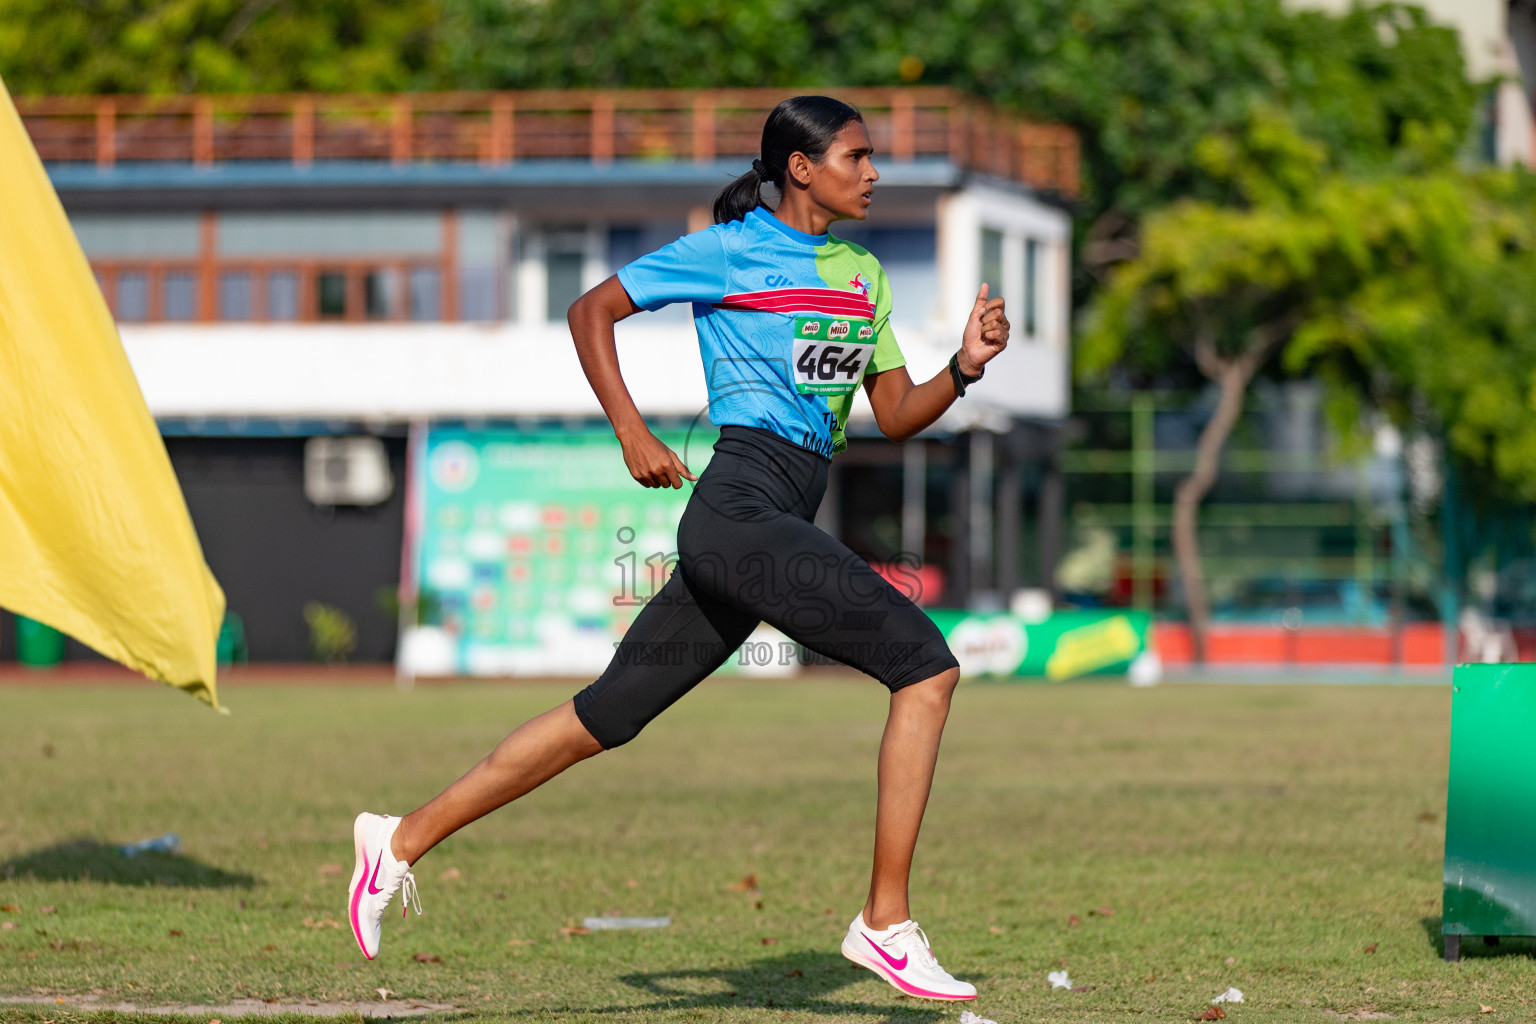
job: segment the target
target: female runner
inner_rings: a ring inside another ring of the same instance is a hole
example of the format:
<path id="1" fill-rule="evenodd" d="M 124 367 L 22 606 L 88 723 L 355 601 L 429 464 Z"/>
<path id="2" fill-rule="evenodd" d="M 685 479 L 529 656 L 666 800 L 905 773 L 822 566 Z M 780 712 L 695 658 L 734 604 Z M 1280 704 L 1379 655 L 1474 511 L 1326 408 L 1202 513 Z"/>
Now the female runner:
<path id="1" fill-rule="evenodd" d="M 826 485 L 830 457 L 845 446 L 843 429 L 855 390 L 862 381 L 883 434 L 902 443 L 935 421 L 1007 344 L 1009 323 L 983 283 L 950 367 L 922 384 L 912 383 L 889 324 L 893 295 L 880 265 L 865 249 L 826 233 L 834 220 L 865 220 L 876 180 L 870 138 L 859 111 L 829 97 L 787 99 L 770 114 L 762 134 L 761 157 L 714 201 L 715 224 L 633 262 L 573 303 L 568 318 L 581 365 L 620 441 L 627 470 L 643 487 L 678 487 L 696 481 L 678 528 L 678 569 L 635 619 L 605 673 L 571 700 L 523 724 L 442 794 L 403 818 L 364 813 L 354 823 L 356 866 L 350 886 L 349 921 L 366 958 L 378 953 L 383 910 L 403 885 L 408 905 L 416 892 L 410 866 L 446 836 L 530 791 L 583 759 L 620 746 L 722 664 L 763 620 L 813 650 L 863 670 L 891 689 L 890 709 L 879 753 L 875 848 L 869 896 L 842 943 L 843 954 L 911 996 L 948 1000 L 974 999 L 976 988 L 945 973 L 908 910 L 908 876 L 959 666 L 938 630 L 921 610 L 846 547 L 811 524 Z M 699 479 L 646 426 L 621 378 L 613 325 L 630 315 L 684 300 L 692 304 L 708 385 L 711 420 L 722 430 L 711 462 Z M 759 198 L 766 180 L 782 197 L 772 211 Z"/>

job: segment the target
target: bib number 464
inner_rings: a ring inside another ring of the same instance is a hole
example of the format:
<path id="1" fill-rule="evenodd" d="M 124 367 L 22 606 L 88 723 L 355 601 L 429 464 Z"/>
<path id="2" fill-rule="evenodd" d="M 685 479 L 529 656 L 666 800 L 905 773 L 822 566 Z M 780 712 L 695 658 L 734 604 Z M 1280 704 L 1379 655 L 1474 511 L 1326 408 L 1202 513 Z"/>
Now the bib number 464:
<path id="1" fill-rule="evenodd" d="M 874 347 L 870 344 L 839 343 L 826 340 L 803 339 L 797 341 L 794 347 L 795 384 L 797 392 L 803 394 L 840 395 L 849 393 L 857 388 Z"/>

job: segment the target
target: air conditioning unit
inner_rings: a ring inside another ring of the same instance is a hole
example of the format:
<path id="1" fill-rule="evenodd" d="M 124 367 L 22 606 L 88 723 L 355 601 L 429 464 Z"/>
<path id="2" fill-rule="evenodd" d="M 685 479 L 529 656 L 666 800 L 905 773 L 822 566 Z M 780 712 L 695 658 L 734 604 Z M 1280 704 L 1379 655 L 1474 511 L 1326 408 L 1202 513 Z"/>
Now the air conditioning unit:
<path id="1" fill-rule="evenodd" d="M 385 446 L 379 438 L 368 436 L 350 437 L 315 437 L 308 440 L 305 447 L 304 486 L 306 498 L 313 504 L 331 506 L 341 505 L 370 506 L 384 502 L 392 492 L 393 482 Z"/>

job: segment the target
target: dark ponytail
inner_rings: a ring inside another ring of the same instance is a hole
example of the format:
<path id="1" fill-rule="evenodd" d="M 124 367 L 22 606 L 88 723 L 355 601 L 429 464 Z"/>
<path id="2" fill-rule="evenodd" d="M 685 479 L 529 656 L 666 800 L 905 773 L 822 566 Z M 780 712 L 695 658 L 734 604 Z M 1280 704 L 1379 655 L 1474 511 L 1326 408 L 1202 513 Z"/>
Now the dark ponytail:
<path id="1" fill-rule="evenodd" d="M 763 182 L 771 182 L 783 195 L 787 174 L 787 163 L 793 153 L 800 152 L 813 162 L 820 162 L 838 133 L 851 122 L 863 122 L 862 116 L 856 108 L 827 96 L 798 96 L 783 101 L 770 113 L 764 126 L 761 144 L 761 157 L 753 161 L 751 169 L 725 187 L 714 200 L 713 213 L 715 223 L 722 223 L 743 219 L 751 210 L 764 205 L 760 193 Z"/>

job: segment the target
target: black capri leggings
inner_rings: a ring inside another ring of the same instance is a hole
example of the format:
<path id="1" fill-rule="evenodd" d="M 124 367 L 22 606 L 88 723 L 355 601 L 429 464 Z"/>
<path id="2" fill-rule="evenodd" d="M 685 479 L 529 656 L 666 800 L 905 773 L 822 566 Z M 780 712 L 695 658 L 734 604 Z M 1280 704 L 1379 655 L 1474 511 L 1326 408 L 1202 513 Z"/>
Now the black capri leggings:
<path id="1" fill-rule="evenodd" d="M 606 750 L 626 742 L 729 658 L 761 622 L 767 622 L 807 648 L 872 675 L 893 691 L 959 666 L 938 629 L 916 605 L 844 545 L 812 524 L 827 484 L 828 460 L 761 428 L 726 426 L 687 504 L 678 529 L 678 565 L 667 583 L 638 614 L 604 673 L 573 698 L 577 717 Z"/>

